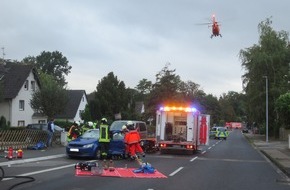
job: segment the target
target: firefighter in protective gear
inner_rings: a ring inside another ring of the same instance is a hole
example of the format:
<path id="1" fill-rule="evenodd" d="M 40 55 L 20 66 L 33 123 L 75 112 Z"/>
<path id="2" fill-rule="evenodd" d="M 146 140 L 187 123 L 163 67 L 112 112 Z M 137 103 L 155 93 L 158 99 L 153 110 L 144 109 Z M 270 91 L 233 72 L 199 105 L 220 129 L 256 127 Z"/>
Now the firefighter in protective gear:
<path id="1" fill-rule="evenodd" d="M 87 131 L 87 130 L 94 129 L 95 129 L 92 121 L 88 121 L 87 124 L 83 125 L 82 128 L 83 133 Z"/>
<path id="2" fill-rule="evenodd" d="M 127 125 L 123 125 L 122 128 L 122 133 L 124 137 L 125 149 L 125 155 L 128 156 L 129 156 L 129 146 L 126 140 L 126 135 L 127 135 L 129 131 L 126 126 Z"/>
<path id="3" fill-rule="evenodd" d="M 129 151 L 131 159 L 135 159 L 138 158 L 137 153 L 141 154 L 144 158 L 145 156 L 145 154 L 141 146 L 140 145 L 140 141 L 141 141 L 139 133 L 137 130 L 136 128 L 135 130 L 134 123 L 132 121 L 128 121 L 126 126 L 129 130 L 125 137 L 125 141 L 128 145 L 129 147 Z"/>
<path id="4" fill-rule="evenodd" d="M 107 158 L 109 150 L 110 138 L 109 130 L 109 126 L 107 122 L 107 119 L 102 117 L 101 122 L 99 130 L 100 130 L 99 141 L 101 153 L 101 157 L 103 158 Z"/>
<path id="5" fill-rule="evenodd" d="M 88 124 L 89 125 L 91 129 L 96 129 L 97 127 L 97 123 L 99 122 L 95 122 L 89 121 Z"/>
<path id="6" fill-rule="evenodd" d="M 75 139 L 79 137 L 81 134 L 80 123 L 79 121 L 75 121 L 71 127 L 70 128 L 67 135 L 67 141 L 70 142 L 70 141 Z"/>
<path id="7" fill-rule="evenodd" d="M 93 122 L 92 121 L 88 121 L 88 124 L 89 128 L 93 129 Z"/>

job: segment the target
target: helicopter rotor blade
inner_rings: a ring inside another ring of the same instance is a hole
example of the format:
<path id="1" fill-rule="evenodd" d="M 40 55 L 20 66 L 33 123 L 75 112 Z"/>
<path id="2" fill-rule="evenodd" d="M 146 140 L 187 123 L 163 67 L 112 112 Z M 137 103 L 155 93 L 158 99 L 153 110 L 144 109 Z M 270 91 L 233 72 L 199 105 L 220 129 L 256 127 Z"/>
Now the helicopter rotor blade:
<path id="1" fill-rule="evenodd" d="M 211 25 L 213 23 L 196 23 L 198 24 L 194 24 L 197 25 Z"/>

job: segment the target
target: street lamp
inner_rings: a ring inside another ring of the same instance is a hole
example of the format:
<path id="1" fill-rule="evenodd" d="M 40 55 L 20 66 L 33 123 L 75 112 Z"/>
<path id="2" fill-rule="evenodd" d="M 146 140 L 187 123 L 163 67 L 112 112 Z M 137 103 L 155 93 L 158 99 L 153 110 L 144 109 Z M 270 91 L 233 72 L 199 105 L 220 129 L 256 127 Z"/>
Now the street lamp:
<path id="1" fill-rule="evenodd" d="M 267 76 L 263 76 L 264 79 L 265 77 L 266 83 L 266 141 L 268 144 L 268 77 Z"/>

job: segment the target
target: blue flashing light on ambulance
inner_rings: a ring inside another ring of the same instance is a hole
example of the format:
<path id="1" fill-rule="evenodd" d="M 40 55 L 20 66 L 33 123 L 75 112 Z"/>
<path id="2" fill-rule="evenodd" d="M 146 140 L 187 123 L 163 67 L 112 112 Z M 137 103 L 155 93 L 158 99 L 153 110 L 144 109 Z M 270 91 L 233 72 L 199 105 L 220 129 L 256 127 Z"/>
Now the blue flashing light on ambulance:
<path id="1" fill-rule="evenodd" d="M 156 112 L 156 141 L 158 145 L 161 155 L 162 153 L 185 154 L 193 154 L 197 150 L 199 145 L 207 145 L 209 142 L 209 133 L 210 119 L 210 115 L 202 114 L 194 107 L 172 106 L 161 106 Z"/>

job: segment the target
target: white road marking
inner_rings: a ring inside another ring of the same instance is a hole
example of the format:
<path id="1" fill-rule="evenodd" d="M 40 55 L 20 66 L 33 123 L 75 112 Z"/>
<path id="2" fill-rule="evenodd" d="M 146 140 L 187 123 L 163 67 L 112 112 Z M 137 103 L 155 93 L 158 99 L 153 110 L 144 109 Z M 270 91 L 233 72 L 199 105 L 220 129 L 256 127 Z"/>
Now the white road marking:
<path id="1" fill-rule="evenodd" d="M 170 174 L 168 175 L 172 177 L 173 176 L 184 168 L 185 167 L 181 167 L 179 168 Z"/>
<path id="2" fill-rule="evenodd" d="M 209 147 L 208 150 L 209 150 L 213 147 Z"/>
<path id="3" fill-rule="evenodd" d="M 67 165 L 53 168 L 42 170 L 34 172 L 26 173 L 18 175 L 16 176 L 29 176 L 38 174 L 52 171 L 57 170 L 58 170 L 74 166 L 76 164 L 69 164 L 71 165 Z M 4 178 L 3 181 L 14 179 L 15 178 Z"/>
<path id="4" fill-rule="evenodd" d="M 205 154 L 207 152 L 205 151 L 204 151 L 200 154 Z"/>
<path id="5" fill-rule="evenodd" d="M 193 158 L 189 161 L 192 162 L 198 158 L 197 156 Z"/>

